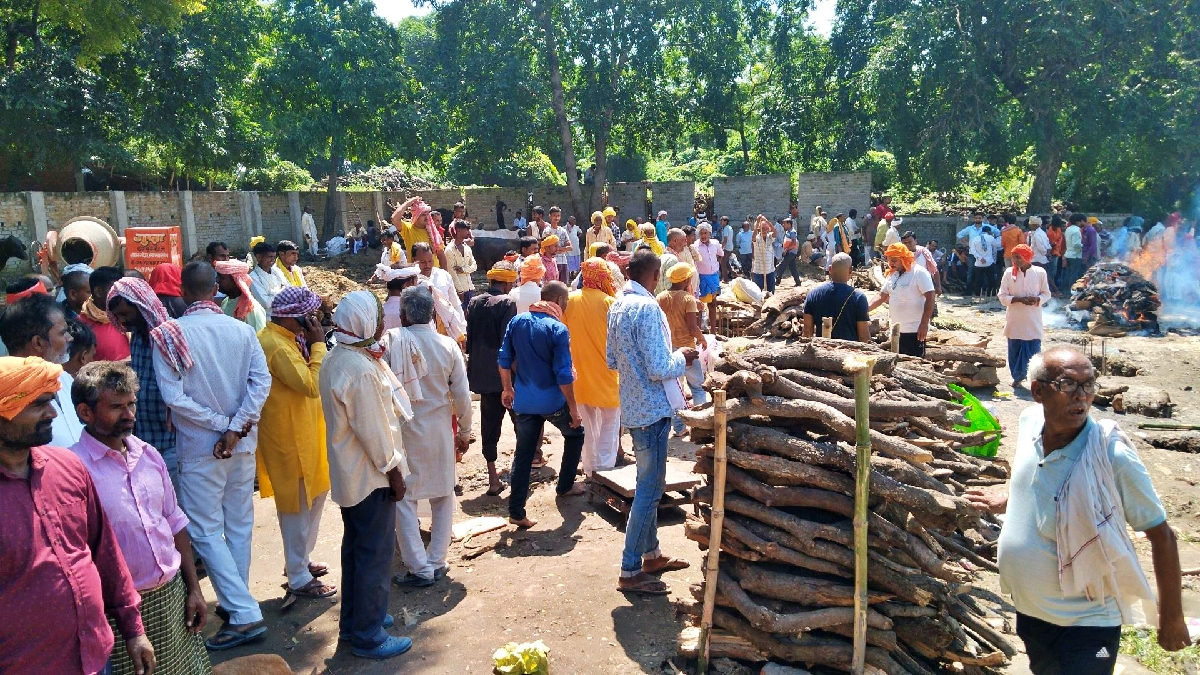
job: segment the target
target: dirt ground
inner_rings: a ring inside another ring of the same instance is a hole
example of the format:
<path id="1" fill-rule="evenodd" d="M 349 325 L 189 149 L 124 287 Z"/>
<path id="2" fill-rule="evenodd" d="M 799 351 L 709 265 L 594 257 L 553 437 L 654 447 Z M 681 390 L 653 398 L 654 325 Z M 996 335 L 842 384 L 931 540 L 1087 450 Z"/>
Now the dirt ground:
<path id="1" fill-rule="evenodd" d="M 623 518 L 603 505 L 592 505 L 583 496 L 556 500 L 552 482 L 561 454 L 561 436 L 550 428 L 549 466 L 537 473 L 528 508 L 538 527 L 524 532 L 510 527 L 451 545 L 449 576 L 429 589 L 391 591 L 390 607 L 398 622 L 394 634 L 411 636 L 415 646 L 410 653 L 381 663 L 356 658 L 338 644 L 338 595 L 328 600 L 304 600 L 282 613 L 282 547 L 272 500 L 257 500 L 251 591 L 260 600 L 270 632 L 264 641 L 212 655 L 215 663 L 259 651 L 281 654 L 296 673 L 490 673 L 493 653 L 507 642 L 543 641 L 550 649 L 551 673 L 626 674 L 691 672 L 676 652 L 675 640 L 682 625 L 672 603 L 689 597 L 688 585 L 700 582 L 701 551 L 683 536 L 684 510 L 663 511 L 659 535 L 664 552 L 690 560 L 692 568 L 664 575 L 673 590 L 669 597 L 645 598 L 626 596 L 615 589 L 623 540 Z M 1200 337 L 1171 336 L 1159 338 L 1128 337 L 1108 340 L 1108 345 L 1146 371 L 1141 376 L 1103 379 L 1166 390 L 1175 404 L 1175 420 L 1200 423 L 1194 384 L 1200 382 Z M 1179 538 L 1184 568 L 1200 566 L 1200 456 L 1158 449 L 1139 441 L 1139 453 L 1149 468 Z M 476 443 L 457 471 L 465 493 L 458 499 L 457 522 L 484 515 L 506 516 L 507 494 L 488 498 L 485 466 Z M 959 320 L 977 334 L 994 336 L 989 350 L 1004 354 L 1003 313 L 955 299 L 941 300 L 941 317 Z M 998 388 L 974 392 L 991 405 L 1007 431 L 1000 455 L 1009 458 L 1019 412 L 1030 403 L 1025 389 L 1014 394 L 1006 371 Z M 339 584 L 341 523 L 336 505 L 327 505 L 314 560 L 330 564 L 329 583 Z M 1184 602 L 1186 615 L 1200 617 L 1200 577 L 1185 582 Z M 505 481 L 516 441 L 510 424 L 506 421 L 499 449 Z M 1146 438 L 1135 426 L 1145 418 L 1096 409 L 1096 416 L 1117 418 L 1132 436 Z M 1085 333 L 1051 329 L 1048 343 L 1086 341 Z M 672 439 L 672 456 L 690 460 L 695 446 Z M 1130 657 L 1122 656 L 1120 673 L 1148 672 Z M 1147 574 L 1151 574 L 1148 543 L 1138 540 Z M 1006 672 L 1029 673 L 1022 655 Z M 211 604 L 216 600 L 208 582 L 201 582 Z M 207 635 L 216 632 L 218 620 L 211 615 Z M 397 553 L 394 570 L 403 571 Z M 994 588 L 994 577 L 981 582 Z"/>

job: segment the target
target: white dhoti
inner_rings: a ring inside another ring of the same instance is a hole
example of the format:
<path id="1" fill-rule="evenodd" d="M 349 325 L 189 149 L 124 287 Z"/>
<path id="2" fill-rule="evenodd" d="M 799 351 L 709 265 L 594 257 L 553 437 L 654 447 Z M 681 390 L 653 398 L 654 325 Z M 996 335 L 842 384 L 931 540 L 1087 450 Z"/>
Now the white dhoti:
<path id="1" fill-rule="evenodd" d="M 582 467 L 585 475 L 590 475 L 596 471 L 614 468 L 620 444 L 620 407 L 609 408 L 580 404 L 578 408 L 585 432 L 583 444 Z"/>
<path id="2" fill-rule="evenodd" d="M 418 515 L 418 501 L 405 498 L 396 503 L 396 539 L 403 563 L 411 574 L 428 579 L 434 578 L 437 570 L 446 566 L 446 557 L 451 540 L 455 507 L 455 498 L 451 495 L 428 499 L 432 512 L 430 545 L 426 548 L 422 539 Z"/>
<path id="3" fill-rule="evenodd" d="M 313 577 L 309 570 L 312 552 L 316 544 L 321 516 L 328 493 L 324 493 L 314 498 L 309 508 L 303 480 L 301 480 L 299 491 L 300 513 L 277 513 L 282 537 L 285 559 L 285 568 L 289 586 L 293 589 L 299 589 L 312 581 Z"/>

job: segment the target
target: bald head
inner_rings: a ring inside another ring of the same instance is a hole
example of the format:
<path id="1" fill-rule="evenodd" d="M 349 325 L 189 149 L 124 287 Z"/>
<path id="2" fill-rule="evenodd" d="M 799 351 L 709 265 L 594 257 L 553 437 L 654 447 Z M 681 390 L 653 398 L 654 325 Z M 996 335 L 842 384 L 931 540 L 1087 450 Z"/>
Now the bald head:
<path id="1" fill-rule="evenodd" d="M 215 295 L 217 284 L 217 274 L 212 265 L 204 261 L 194 261 L 188 263 L 181 272 L 181 283 L 182 297 L 187 304 L 208 300 L 211 301 Z"/>
<path id="2" fill-rule="evenodd" d="M 830 264 L 829 273 L 830 279 L 837 283 L 848 283 L 852 275 L 852 258 L 847 254 L 843 252 L 835 255 L 832 259 Z"/>

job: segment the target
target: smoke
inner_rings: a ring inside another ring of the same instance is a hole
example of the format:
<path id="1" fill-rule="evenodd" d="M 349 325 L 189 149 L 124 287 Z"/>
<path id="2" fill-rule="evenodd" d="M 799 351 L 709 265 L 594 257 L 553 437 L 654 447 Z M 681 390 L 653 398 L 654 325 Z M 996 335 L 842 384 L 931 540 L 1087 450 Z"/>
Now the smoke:
<path id="1" fill-rule="evenodd" d="M 1125 252 L 1126 263 L 1156 285 L 1162 305 L 1159 312 L 1160 329 L 1165 330 L 1172 327 L 1200 327 L 1200 253 L 1192 229 L 1181 224 L 1167 228 L 1159 223 L 1147 233 L 1145 241 L 1139 250 Z"/>

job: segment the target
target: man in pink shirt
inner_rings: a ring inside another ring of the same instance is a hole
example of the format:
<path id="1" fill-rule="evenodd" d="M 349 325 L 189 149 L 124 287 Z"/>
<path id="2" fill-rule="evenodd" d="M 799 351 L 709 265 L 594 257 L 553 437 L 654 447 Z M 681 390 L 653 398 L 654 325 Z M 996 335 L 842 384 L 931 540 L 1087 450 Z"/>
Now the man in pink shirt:
<path id="1" fill-rule="evenodd" d="M 699 240 L 694 246 L 699 255 L 695 265 L 699 281 L 699 294 L 701 303 L 708 308 L 708 326 L 712 326 L 715 319 L 714 303 L 716 298 L 720 293 L 720 263 L 725 254 L 722 244 L 711 238 L 712 228 L 708 223 L 703 223 L 698 228 Z"/>
<path id="2" fill-rule="evenodd" d="M 0 623 L 0 673 L 79 673 L 90 675 L 106 669 L 114 644 L 114 633 L 104 615 L 112 617 L 138 675 L 154 669 L 156 656 L 144 630 L 138 609 L 139 597 L 93 483 L 82 463 L 69 450 L 46 445 L 52 438 L 53 403 L 61 367 L 38 358 L 0 357 L 0 513 L 4 514 L 5 526 L 0 528 L 0 606 L 8 610 L 7 620 Z"/>
<path id="3" fill-rule="evenodd" d="M 1021 243 L 1012 250 L 1013 267 L 1004 270 L 998 293 L 999 300 L 1007 308 L 1004 333 L 1008 343 L 1008 363 L 1014 386 L 1026 379 L 1029 364 L 1032 357 L 1040 352 L 1043 335 L 1042 308 L 1051 298 L 1046 271 L 1031 264 L 1035 252 L 1027 245 Z"/>
<path id="4" fill-rule="evenodd" d="M 143 627 L 159 661 L 181 675 L 205 675 L 211 668 L 200 631 L 205 623 L 207 607 L 198 583 L 186 527 L 189 521 L 178 504 L 165 463 L 155 448 L 132 435 L 139 384 L 136 374 L 127 364 L 102 360 L 82 367 L 72 385 L 71 399 L 85 428 L 78 443 L 71 448 L 90 473 L 105 513 L 108 517 L 136 588 L 142 598 Z M 112 658 L 115 672 L 132 671 L 126 655 L 117 652 Z"/>

